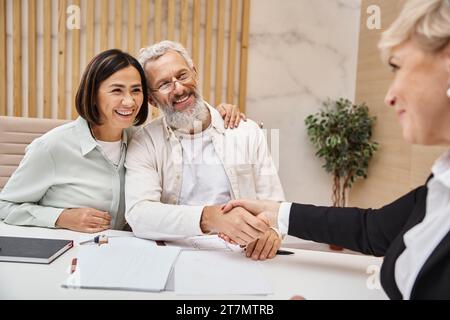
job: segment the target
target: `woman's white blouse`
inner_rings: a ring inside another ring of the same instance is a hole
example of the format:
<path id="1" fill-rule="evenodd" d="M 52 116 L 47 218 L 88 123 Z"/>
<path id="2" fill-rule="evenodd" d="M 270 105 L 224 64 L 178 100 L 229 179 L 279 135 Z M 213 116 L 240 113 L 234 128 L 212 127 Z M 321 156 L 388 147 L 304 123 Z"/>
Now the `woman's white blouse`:
<path id="1" fill-rule="evenodd" d="M 432 168 L 433 177 L 428 183 L 428 191 L 426 203 L 426 212 L 423 221 L 404 234 L 404 241 L 406 248 L 396 261 L 395 270 L 395 277 L 397 285 L 404 299 L 409 299 L 417 277 L 420 271 L 429 257 L 438 245 L 450 230 L 450 151 L 448 151 L 437 160 Z"/>
<path id="2" fill-rule="evenodd" d="M 36 139 L 27 147 L 25 155 L 19 166 L 9 180 L 0 194 L 0 219 L 9 224 L 54 227 L 61 212 L 67 208 L 93 208 L 107 212 L 112 216 L 111 229 L 121 229 L 125 225 L 124 210 L 124 163 L 128 138 L 128 134 L 125 130 L 121 142 L 119 163 L 115 165 L 110 161 L 100 145 L 92 136 L 87 122 L 81 117 L 74 121 L 56 128 Z"/>

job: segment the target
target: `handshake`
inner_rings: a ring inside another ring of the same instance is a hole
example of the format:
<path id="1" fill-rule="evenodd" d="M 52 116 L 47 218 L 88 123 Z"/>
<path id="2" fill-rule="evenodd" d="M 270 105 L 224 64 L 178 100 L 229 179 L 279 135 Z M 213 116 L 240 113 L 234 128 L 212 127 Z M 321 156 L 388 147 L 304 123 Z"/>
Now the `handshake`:
<path id="1" fill-rule="evenodd" d="M 206 206 L 203 211 L 200 223 L 200 227 L 204 233 L 218 233 L 220 237 L 226 241 L 246 247 L 246 256 L 256 260 L 264 260 L 267 258 L 273 258 L 281 245 L 281 236 L 276 229 L 278 225 L 278 214 L 280 203 L 272 201 L 239 199 L 241 200 L 233 200 L 222 206 Z"/>

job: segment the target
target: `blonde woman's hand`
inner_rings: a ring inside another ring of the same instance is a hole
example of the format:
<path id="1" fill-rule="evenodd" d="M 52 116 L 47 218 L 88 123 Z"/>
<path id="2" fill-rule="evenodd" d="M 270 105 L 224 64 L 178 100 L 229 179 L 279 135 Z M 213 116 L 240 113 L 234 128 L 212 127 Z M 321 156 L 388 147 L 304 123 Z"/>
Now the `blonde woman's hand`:
<path id="1" fill-rule="evenodd" d="M 281 240 L 277 232 L 273 229 L 269 229 L 264 235 L 253 242 L 247 245 L 245 252 L 246 256 L 254 260 L 260 260 L 271 259 L 275 257 L 277 251 L 281 245 Z"/>
<path id="2" fill-rule="evenodd" d="M 246 245 L 254 241 L 258 238 L 263 236 L 269 229 L 268 225 L 262 220 L 255 217 L 244 209 L 239 207 L 232 209 L 229 213 L 225 214 L 222 213 L 219 206 L 205 206 L 200 221 L 200 228 L 205 233 L 213 232 L 216 233 L 221 233 L 227 235 L 231 240 L 240 245 Z"/>
<path id="3" fill-rule="evenodd" d="M 238 127 L 241 120 L 241 119 L 245 121 L 247 120 L 247 119 L 244 113 L 241 113 L 238 106 L 224 103 L 220 103 L 216 108 L 219 112 L 224 120 L 224 127 L 226 128 L 230 127 L 231 129 L 236 128 Z"/>
<path id="4" fill-rule="evenodd" d="M 242 207 L 244 208 L 253 214 L 256 215 L 266 211 L 278 211 L 281 203 L 279 202 L 267 200 L 242 199 L 241 199 L 235 199 L 237 200 L 232 200 L 222 206 L 222 211 L 225 213 L 235 207 Z"/>
<path id="5" fill-rule="evenodd" d="M 111 221 L 111 216 L 106 212 L 91 208 L 76 208 L 72 209 L 66 209 L 61 213 L 56 222 L 55 225 L 59 227 L 81 232 L 92 233 L 100 232 L 109 229 Z"/>
<path id="6" fill-rule="evenodd" d="M 278 213 L 281 203 L 279 202 L 264 200 L 240 199 L 235 200 L 231 200 L 221 208 L 223 213 L 227 213 L 234 208 L 241 207 L 245 209 L 249 212 L 265 221 L 269 226 L 274 227 L 278 227 Z"/>

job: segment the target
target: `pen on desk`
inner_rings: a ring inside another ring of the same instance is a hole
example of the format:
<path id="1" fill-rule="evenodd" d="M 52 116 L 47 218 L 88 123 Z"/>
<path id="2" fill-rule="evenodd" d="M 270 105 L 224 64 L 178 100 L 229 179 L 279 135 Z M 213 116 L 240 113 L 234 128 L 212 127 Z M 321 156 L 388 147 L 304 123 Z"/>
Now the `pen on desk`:
<path id="1" fill-rule="evenodd" d="M 76 271 L 77 259 L 78 258 L 73 258 L 71 264 L 71 270 L 70 272 L 71 274 L 75 272 Z"/>
<path id="2" fill-rule="evenodd" d="M 277 250 L 276 254 L 279 255 L 289 255 L 294 254 L 294 252 L 285 250 L 279 250 L 281 249 Z"/>
<path id="3" fill-rule="evenodd" d="M 166 245 L 165 242 L 160 240 L 156 240 L 156 245 L 159 246 L 165 246 Z"/>
<path id="4" fill-rule="evenodd" d="M 108 243 L 108 237 L 105 235 L 98 235 L 93 238 L 94 239 L 88 239 L 90 240 L 83 241 L 79 243 L 81 245 L 89 243 L 95 243 L 99 245 L 103 244 Z"/>

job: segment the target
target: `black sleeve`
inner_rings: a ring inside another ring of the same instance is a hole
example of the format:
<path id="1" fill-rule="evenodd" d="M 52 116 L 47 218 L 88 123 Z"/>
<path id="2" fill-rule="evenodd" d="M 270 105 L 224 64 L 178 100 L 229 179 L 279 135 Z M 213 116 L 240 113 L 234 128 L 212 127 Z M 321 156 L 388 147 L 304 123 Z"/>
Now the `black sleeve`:
<path id="1" fill-rule="evenodd" d="M 405 224 L 413 211 L 418 199 L 425 199 L 427 191 L 426 186 L 421 186 L 398 199 L 392 203 L 379 209 L 342 208 L 332 207 L 324 207 L 294 203 L 291 208 L 289 222 L 289 227 L 288 234 L 297 237 L 318 242 L 333 244 L 366 254 L 378 256 L 384 256 L 387 249 L 398 234 L 400 234 Z"/>

